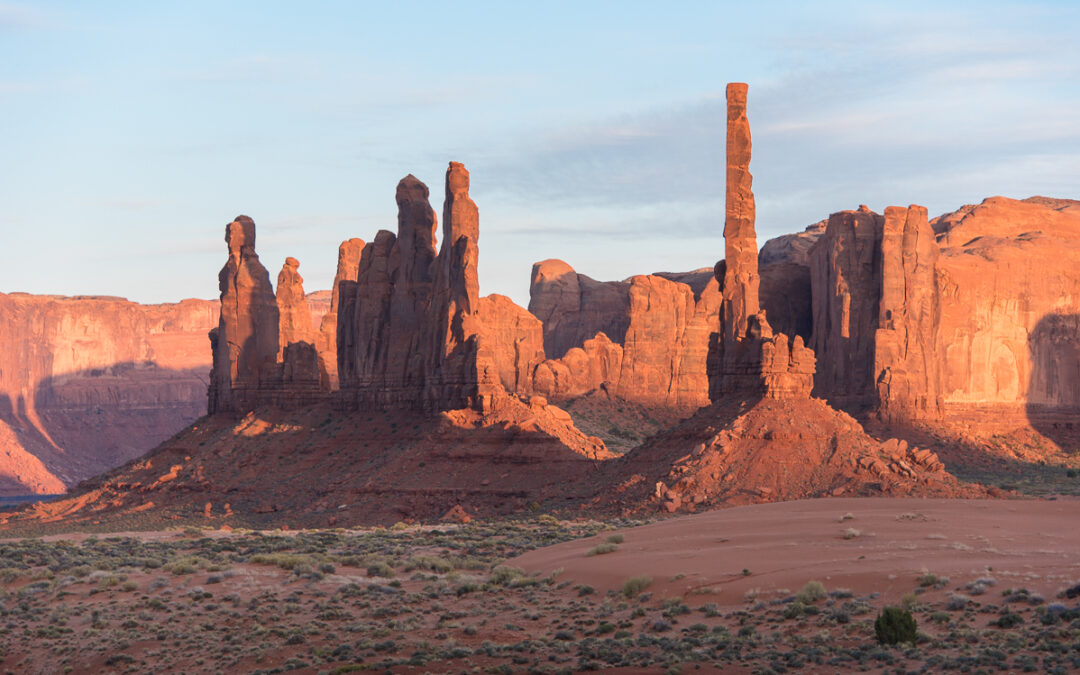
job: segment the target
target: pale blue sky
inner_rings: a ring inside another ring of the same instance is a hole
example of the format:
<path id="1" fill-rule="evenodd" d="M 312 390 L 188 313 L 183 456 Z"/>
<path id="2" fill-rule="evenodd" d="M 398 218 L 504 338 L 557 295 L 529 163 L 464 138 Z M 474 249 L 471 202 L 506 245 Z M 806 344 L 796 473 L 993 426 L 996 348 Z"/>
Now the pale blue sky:
<path id="1" fill-rule="evenodd" d="M 0 292 L 120 295 L 146 302 L 217 296 L 216 273 L 225 260 L 224 225 L 240 212 L 257 220 L 259 256 L 275 278 L 285 255 L 298 257 L 308 290 L 330 287 L 340 240 L 396 228 L 395 184 L 409 172 L 429 184 L 440 216 L 446 162 L 465 162 L 481 214 L 480 271 L 482 293 L 500 292 L 526 305 L 531 263 L 554 256 L 599 279 L 710 266 L 722 255 L 724 86 L 729 81 L 748 81 L 759 239 L 797 230 L 840 209 L 921 203 L 934 215 L 991 195 L 1080 197 L 1080 3 L 802 2 L 213 2 L 0 2 Z"/>

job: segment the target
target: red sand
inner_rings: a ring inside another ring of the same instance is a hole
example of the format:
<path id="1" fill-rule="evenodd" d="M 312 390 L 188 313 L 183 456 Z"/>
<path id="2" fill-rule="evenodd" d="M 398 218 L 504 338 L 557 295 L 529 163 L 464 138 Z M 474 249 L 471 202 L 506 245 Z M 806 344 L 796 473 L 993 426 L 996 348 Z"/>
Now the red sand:
<path id="1" fill-rule="evenodd" d="M 746 593 L 797 592 L 808 580 L 820 580 L 828 590 L 847 588 L 858 594 L 881 592 L 886 601 L 895 601 L 918 585 L 917 578 L 927 573 L 950 577 L 949 588 L 956 588 L 983 576 L 996 579 L 995 595 L 1005 588 L 1024 588 L 1051 598 L 1080 579 L 1080 499 L 1034 500 L 852 499 L 809 500 L 748 506 L 698 514 L 617 531 L 626 538 L 614 553 L 586 557 L 586 552 L 612 533 L 529 552 L 509 563 L 545 575 L 563 567 L 558 579 L 595 586 L 600 592 L 620 588 L 629 577 L 648 576 L 654 581 L 647 591 L 661 597 L 713 590 L 712 602 L 730 606 L 744 603 Z"/>

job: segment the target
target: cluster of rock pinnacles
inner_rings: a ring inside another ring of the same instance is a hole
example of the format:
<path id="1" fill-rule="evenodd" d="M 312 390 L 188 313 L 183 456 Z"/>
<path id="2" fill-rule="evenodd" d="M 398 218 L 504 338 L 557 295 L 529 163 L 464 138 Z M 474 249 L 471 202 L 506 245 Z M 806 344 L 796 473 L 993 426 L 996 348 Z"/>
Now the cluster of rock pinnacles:
<path id="1" fill-rule="evenodd" d="M 939 244 L 924 207 L 889 207 L 882 216 L 865 209 L 837 213 L 804 236 L 812 245 L 793 242 L 778 262 L 760 264 L 776 251 L 758 251 L 750 163 L 751 141 L 746 111 L 747 85 L 735 83 L 727 87 L 725 256 L 712 272 L 640 275 L 622 282 L 597 282 L 554 259 L 534 265 L 528 311 L 501 295 L 480 296 L 477 274 L 479 214 L 469 194 L 469 173 L 461 163 L 451 162 L 446 174 L 441 243 L 427 187 L 410 174 L 397 184 L 398 232 L 380 231 L 370 243 L 354 238 L 341 244 L 330 310 L 317 328 L 311 325 L 296 259 L 286 259 L 275 293 L 255 251 L 255 224 L 244 215 L 227 225 L 229 259 L 220 274 L 221 310 L 219 327 L 211 332 L 214 360 L 209 397 L 209 412 L 245 412 L 262 405 L 291 407 L 329 399 L 342 408 L 397 407 L 427 412 L 464 408 L 487 411 L 503 396 L 542 397 L 556 402 L 600 389 L 611 397 L 690 412 L 722 397 L 805 398 L 814 395 L 846 409 L 871 410 L 889 422 L 940 418 L 946 378 L 941 331 L 943 275 L 938 268 Z"/>

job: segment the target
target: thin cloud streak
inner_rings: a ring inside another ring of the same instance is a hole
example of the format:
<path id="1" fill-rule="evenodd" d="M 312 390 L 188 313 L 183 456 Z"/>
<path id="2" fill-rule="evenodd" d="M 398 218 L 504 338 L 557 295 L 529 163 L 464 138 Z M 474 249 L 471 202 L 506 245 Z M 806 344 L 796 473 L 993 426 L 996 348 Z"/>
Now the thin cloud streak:
<path id="1" fill-rule="evenodd" d="M 1075 181 L 1062 181 L 1060 171 L 1080 159 L 1080 129 L 1074 113 L 1080 98 L 1075 87 L 1056 92 L 1063 105 L 1050 108 L 1015 91 L 1019 87 L 1049 87 L 1075 80 L 1080 59 L 1059 59 L 1046 68 L 1045 44 L 1025 35 L 995 44 L 991 32 L 950 41 L 933 29 L 922 36 L 902 32 L 892 40 L 818 45 L 827 53 L 820 62 L 848 64 L 814 70 L 801 66 L 765 86 L 751 86 L 750 112 L 755 144 L 754 170 L 759 201 L 759 221 L 767 233 L 779 234 L 781 228 L 798 229 L 832 211 L 868 203 L 879 209 L 890 203 L 924 202 L 944 211 L 961 205 L 946 202 L 953 194 L 943 186 L 964 187 L 962 194 L 970 194 L 979 178 L 988 197 L 1000 185 L 1062 186 L 1077 195 Z M 619 234 L 661 232 L 670 237 L 699 237 L 700 227 L 670 227 L 674 215 L 689 205 L 696 210 L 723 192 L 724 99 L 713 92 L 674 110 L 653 110 L 548 133 L 541 141 L 516 147 L 489 169 L 500 178 L 499 197 L 523 205 L 550 202 L 566 205 L 644 211 L 651 205 L 656 215 L 636 220 Z M 579 235 L 602 237 L 619 227 L 573 228 Z M 1077 48 L 1067 45 L 1056 48 L 1068 55 Z M 1015 168 L 1022 166 L 1031 174 L 1020 176 Z M 520 235 L 533 234 L 532 228 L 519 228 Z"/>

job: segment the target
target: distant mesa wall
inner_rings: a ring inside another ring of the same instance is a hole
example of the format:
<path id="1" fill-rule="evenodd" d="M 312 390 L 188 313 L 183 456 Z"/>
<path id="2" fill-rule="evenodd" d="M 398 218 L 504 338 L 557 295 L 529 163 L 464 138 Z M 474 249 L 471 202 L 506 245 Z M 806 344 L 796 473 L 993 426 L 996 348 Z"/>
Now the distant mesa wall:
<path id="1" fill-rule="evenodd" d="M 63 492 L 67 486 L 142 454 L 205 413 L 207 377 L 210 361 L 205 332 L 218 321 L 218 302 L 195 300 L 144 306 L 121 298 L 42 296 L 20 293 L 0 294 L 0 457 L 0 495 Z"/>
<path id="2" fill-rule="evenodd" d="M 547 260 L 533 266 L 530 308 L 545 318 L 545 344 L 556 345 L 554 354 L 562 350 L 560 358 L 546 360 L 536 371 L 536 391 L 555 400 L 574 397 L 599 388 L 625 400 L 689 410 L 708 404 L 708 384 L 706 372 L 710 335 L 719 329 L 719 286 L 711 277 L 702 284 L 699 275 L 639 275 L 622 282 L 598 282 L 579 274 L 563 261 Z M 689 276 L 694 286 L 667 278 Z"/>
<path id="3" fill-rule="evenodd" d="M 709 404 L 707 365 L 710 352 L 710 336 L 719 331 L 720 289 L 711 267 L 680 273 L 658 272 L 621 281 L 601 282 L 579 273 L 563 260 L 546 260 L 533 265 L 529 311 L 542 320 L 547 360 L 537 371 L 537 391 L 555 400 L 577 396 L 600 387 L 622 399 L 687 410 Z M 792 247 L 771 249 L 769 263 L 759 266 L 759 305 L 766 311 L 773 333 L 810 340 L 812 320 L 809 263 Z M 623 379 L 623 351 L 631 335 L 632 351 L 626 366 L 628 377 Z M 804 238 L 814 242 L 820 234 L 815 232 Z M 639 301 L 631 306 L 632 296 Z"/>

